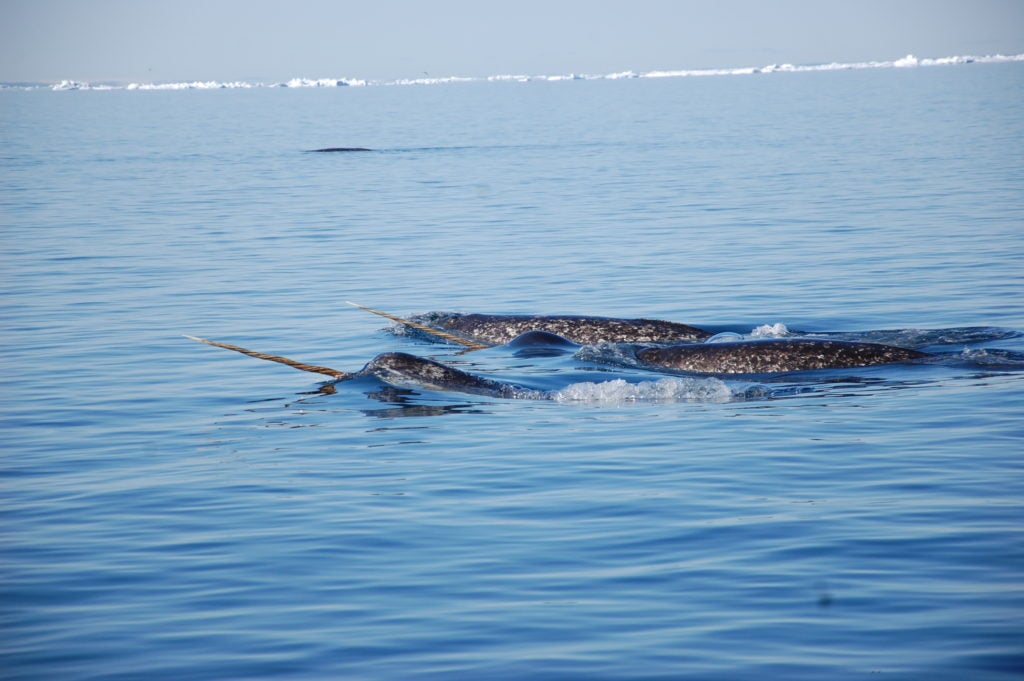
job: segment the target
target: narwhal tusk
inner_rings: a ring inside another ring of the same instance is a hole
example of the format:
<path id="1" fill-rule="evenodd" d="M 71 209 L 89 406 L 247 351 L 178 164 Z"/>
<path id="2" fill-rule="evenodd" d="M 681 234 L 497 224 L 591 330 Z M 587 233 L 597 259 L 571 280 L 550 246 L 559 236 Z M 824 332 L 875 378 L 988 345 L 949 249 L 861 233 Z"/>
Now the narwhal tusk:
<path id="1" fill-rule="evenodd" d="M 344 301 L 348 304 L 399 323 L 424 332 L 434 336 L 466 347 L 474 350 L 485 349 L 492 346 L 475 342 L 438 329 L 434 328 L 405 319 L 349 301 Z"/>
<path id="2" fill-rule="evenodd" d="M 303 363 L 281 356 L 263 353 L 251 350 L 238 346 L 184 334 L 184 337 L 209 345 L 235 351 L 259 359 L 276 362 L 304 371 L 322 374 L 341 379 L 351 377 L 353 374 L 325 367 Z"/>

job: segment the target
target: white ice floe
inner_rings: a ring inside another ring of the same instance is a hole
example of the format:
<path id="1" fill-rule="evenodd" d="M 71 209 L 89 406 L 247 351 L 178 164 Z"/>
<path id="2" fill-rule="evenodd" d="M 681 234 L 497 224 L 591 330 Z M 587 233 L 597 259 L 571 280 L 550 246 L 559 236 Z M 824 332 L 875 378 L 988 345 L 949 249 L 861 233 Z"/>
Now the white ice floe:
<path id="1" fill-rule="evenodd" d="M 481 82 L 514 83 L 575 81 L 580 80 L 611 80 L 758 75 L 868 69 L 911 68 L 979 63 L 1003 63 L 1024 61 L 1024 54 L 1004 55 L 1000 54 L 980 56 L 964 55 L 933 58 L 920 58 L 912 54 L 893 60 L 857 62 L 839 62 L 797 65 L 788 63 L 756 66 L 694 69 L 668 69 L 639 72 L 628 70 L 599 74 L 586 74 L 574 73 L 562 75 L 499 74 L 479 77 L 454 76 L 370 81 L 353 77 L 330 78 L 310 78 L 296 77 L 284 82 L 228 81 L 201 81 L 118 84 L 63 80 L 56 84 L 36 86 L 19 84 L 16 89 L 35 89 L 43 86 L 56 91 L 89 90 L 192 90 L 262 88 L 272 87 L 289 88 L 329 88 L 376 85 L 438 85 Z M 1 89 L 14 89 L 14 84 L 0 84 Z"/>

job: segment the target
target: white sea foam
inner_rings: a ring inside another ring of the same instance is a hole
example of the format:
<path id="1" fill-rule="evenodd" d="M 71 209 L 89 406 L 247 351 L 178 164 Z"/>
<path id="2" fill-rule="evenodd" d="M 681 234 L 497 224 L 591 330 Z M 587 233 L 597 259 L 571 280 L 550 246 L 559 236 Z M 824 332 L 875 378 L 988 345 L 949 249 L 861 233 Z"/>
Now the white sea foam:
<path id="1" fill-rule="evenodd" d="M 608 404 L 640 402 L 689 401 L 712 402 L 727 402 L 732 400 L 734 396 L 732 391 L 723 381 L 713 378 L 670 378 L 653 381 L 644 381 L 637 383 L 631 383 L 622 379 L 600 382 L 586 382 L 576 383 L 546 394 L 546 398 L 559 402 L 583 402 Z"/>
<path id="2" fill-rule="evenodd" d="M 785 337 L 789 335 L 789 331 L 785 324 L 778 322 L 774 324 L 767 324 L 756 327 L 751 333 L 751 336 L 755 338 L 772 338 Z"/>
<path id="3" fill-rule="evenodd" d="M 1004 55 L 1000 54 L 980 56 L 966 55 L 931 58 L 920 58 L 910 54 L 894 60 L 796 65 L 787 63 L 755 66 L 720 68 L 638 71 L 629 70 L 600 74 L 531 75 L 521 74 L 499 74 L 482 77 L 451 76 L 388 80 L 367 80 L 349 77 L 331 78 L 294 78 L 284 82 L 232 81 L 204 81 L 116 84 L 63 80 L 58 83 L 44 86 L 33 85 L 17 86 L 13 84 L 0 85 L 5 89 L 35 89 L 46 86 L 55 91 L 80 90 L 173 90 L 261 88 L 326 88 L 375 85 L 440 85 L 481 82 L 517 83 L 586 80 L 613 80 L 647 78 L 669 78 L 758 75 L 868 69 L 910 68 L 953 65 L 1016 62 L 1024 61 L 1024 54 Z"/>

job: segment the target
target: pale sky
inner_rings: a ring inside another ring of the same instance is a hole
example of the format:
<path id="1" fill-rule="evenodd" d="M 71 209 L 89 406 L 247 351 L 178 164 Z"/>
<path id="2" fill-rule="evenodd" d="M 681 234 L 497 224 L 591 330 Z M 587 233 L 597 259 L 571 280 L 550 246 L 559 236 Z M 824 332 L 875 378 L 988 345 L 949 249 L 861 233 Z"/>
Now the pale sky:
<path id="1" fill-rule="evenodd" d="M 920 57 L 1024 53 L 1024 0 L 381 0 L 343 1 L 309 0 L 0 0 L 0 82 L 79 80 L 83 81 L 152 82 L 205 80 L 278 82 L 294 78 L 361 78 L 369 80 L 450 76 L 600 74 L 629 70 L 635 71 L 890 60 L 910 54 Z"/>

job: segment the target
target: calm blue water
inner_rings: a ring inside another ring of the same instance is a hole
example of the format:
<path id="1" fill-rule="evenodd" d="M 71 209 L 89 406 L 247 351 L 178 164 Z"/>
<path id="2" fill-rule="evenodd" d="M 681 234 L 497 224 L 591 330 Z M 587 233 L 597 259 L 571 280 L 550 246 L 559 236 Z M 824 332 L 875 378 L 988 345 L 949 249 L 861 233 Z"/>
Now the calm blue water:
<path id="1" fill-rule="evenodd" d="M 424 390 L 398 392 L 370 379 L 342 383 L 324 395 L 319 377 L 188 341 L 185 332 L 351 371 L 386 349 L 412 352 L 547 389 L 623 378 L 632 383 L 661 376 L 564 357 L 528 358 L 502 347 L 470 354 L 387 331 L 387 321 L 343 304 L 348 299 L 402 315 L 435 310 L 647 316 L 748 333 L 763 324 L 832 331 L 990 326 L 1024 332 L 1024 63 L 678 79 L 178 92 L 0 91 L 2 274 L 2 537 L 0 541 L 0 676 L 13 679 L 886 678 L 1017 679 L 1024 663 L 1024 371 L 966 361 L 828 372 L 746 395 L 751 382 L 693 379 L 694 389 L 670 399 L 624 402 L 609 394 L 578 402 L 503 400 Z M 1024 338 L 968 344 L 973 357 L 993 348 L 1024 352 Z M 306 154 L 325 146 L 372 146 L 368 154 Z M 935 350 L 960 354 L 966 345 L 955 335 Z"/>

